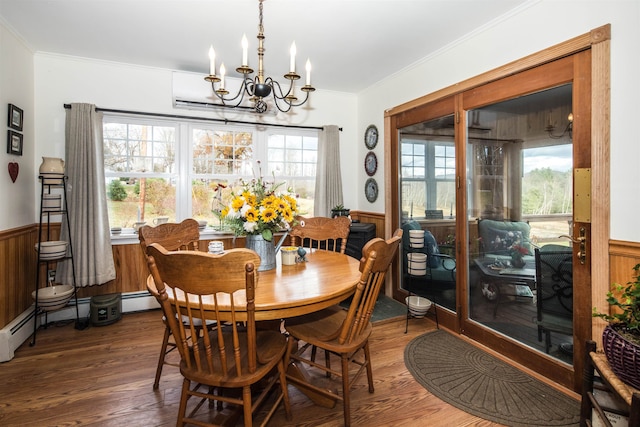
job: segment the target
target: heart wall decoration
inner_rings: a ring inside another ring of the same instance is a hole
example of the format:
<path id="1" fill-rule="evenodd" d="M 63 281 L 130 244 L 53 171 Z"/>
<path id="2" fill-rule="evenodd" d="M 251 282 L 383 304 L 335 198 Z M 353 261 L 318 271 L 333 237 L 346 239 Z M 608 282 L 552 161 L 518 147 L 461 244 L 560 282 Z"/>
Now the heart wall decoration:
<path id="1" fill-rule="evenodd" d="M 13 183 L 15 183 L 19 173 L 19 164 L 16 162 L 9 162 L 8 167 L 9 174 Z"/>

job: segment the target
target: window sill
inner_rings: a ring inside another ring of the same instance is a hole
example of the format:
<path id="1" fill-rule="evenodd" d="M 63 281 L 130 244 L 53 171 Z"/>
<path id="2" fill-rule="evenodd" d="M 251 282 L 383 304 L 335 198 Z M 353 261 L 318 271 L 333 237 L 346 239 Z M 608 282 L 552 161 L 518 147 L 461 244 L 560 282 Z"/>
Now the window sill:
<path id="1" fill-rule="evenodd" d="M 131 232 L 123 232 L 120 234 L 111 234 L 111 245 L 121 245 L 138 244 L 140 243 L 138 234 Z M 212 229 L 207 229 L 200 232 L 200 240 L 208 240 L 224 238 L 234 238 L 234 233 L 230 231 L 220 231 Z"/>

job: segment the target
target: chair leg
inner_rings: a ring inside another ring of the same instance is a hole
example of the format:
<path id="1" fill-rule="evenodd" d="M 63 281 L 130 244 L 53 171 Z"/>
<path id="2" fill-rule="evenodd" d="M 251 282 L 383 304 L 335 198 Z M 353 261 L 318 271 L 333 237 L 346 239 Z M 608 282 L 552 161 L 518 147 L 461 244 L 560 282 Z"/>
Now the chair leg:
<path id="1" fill-rule="evenodd" d="M 159 383 L 164 363 L 168 344 L 171 333 L 169 327 L 165 325 L 165 328 L 162 345 L 160 353 L 153 386 L 153 389 L 156 390 L 159 388 Z"/>
<path id="2" fill-rule="evenodd" d="M 288 389 L 286 377 L 286 364 L 285 366 L 286 361 L 282 360 L 278 365 L 279 375 L 280 379 L 279 379 L 281 387 L 287 420 L 292 421 L 292 416 L 291 407 L 288 393 Z"/>
<path id="3" fill-rule="evenodd" d="M 189 395 L 190 381 L 185 378 L 183 381 L 180 403 L 179 407 L 178 418 L 176 424 L 177 427 L 180 427 L 184 425 L 184 421 L 186 414 L 186 410 L 187 402 Z"/>
<path id="4" fill-rule="evenodd" d="M 370 393 L 374 393 L 374 386 L 372 369 L 371 362 L 370 351 L 368 341 L 367 341 L 364 347 L 365 364 L 366 364 L 368 383 L 369 387 L 369 391 Z"/>
<path id="5" fill-rule="evenodd" d="M 244 424 L 245 427 L 252 427 L 252 410 L 251 389 L 250 385 L 243 387 L 243 402 Z"/>
<path id="6" fill-rule="evenodd" d="M 330 368 L 331 370 L 330 353 L 330 352 L 325 349 L 324 351 L 325 355 L 325 365 L 327 369 L 326 374 L 325 374 L 327 378 L 331 378 L 331 374 L 329 371 Z"/>
<path id="7" fill-rule="evenodd" d="M 545 350 L 547 354 L 549 353 L 551 345 L 551 335 L 549 330 L 545 330 Z"/>
<path id="8" fill-rule="evenodd" d="M 349 393 L 350 389 L 349 378 L 349 362 L 347 354 L 341 354 L 342 370 L 343 401 L 344 423 L 345 427 L 350 427 L 350 397 Z"/>

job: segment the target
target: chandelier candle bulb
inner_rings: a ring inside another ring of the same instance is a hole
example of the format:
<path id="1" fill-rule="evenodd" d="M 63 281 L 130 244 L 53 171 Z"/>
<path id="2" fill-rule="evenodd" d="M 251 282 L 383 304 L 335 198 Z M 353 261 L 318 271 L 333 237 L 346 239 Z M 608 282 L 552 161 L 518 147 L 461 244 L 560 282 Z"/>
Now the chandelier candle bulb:
<path id="1" fill-rule="evenodd" d="M 311 64 L 309 59 L 307 59 L 306 64 L 306 85 L 309 86 L 310 86 L 311 82 L 311 77 L 310 79 L 311 73 Z"/>
<path id="2" fill-rule="evenodd" d="M 213 46 L 210 46 L 209 52 L 210 68 L 210 75 L 215 75 L 215 52 L 213 48 Z"/>
<path id="3" fill-rule="evenodd" d="M 224 63 L 222 63 L 220 67 L 220 77 L 221 79 L 220 84 L 220 88 L 221 90 L 224 89 L 225 83 L 225 79 L 226 69 L 224 65 Z"/>
<path id="4" fill-rule="evenodd" d="M 294 41 L 291 46 L 290 51 L 291 58 L 290 61 L 290 71 L 291 73 L 295 73 L 295 64 L 296 48 L 295 41 Z"/>
<path id="5" fill-rule="evenodd" d="M 248 66 L 248 41 L 246 35 L 247 34 L 244 34 L 241 42 L 242 46 L 242 65 L 244 66 Z"/>

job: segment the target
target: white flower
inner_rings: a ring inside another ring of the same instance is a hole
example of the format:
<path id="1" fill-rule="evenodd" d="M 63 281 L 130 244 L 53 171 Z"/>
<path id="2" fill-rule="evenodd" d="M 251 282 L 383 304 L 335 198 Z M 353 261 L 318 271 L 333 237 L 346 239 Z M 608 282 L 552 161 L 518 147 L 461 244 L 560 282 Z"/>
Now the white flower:
<path id="1" fill-rule="evenodd" d="M 241 218 L 240 212 L 234 210 L 230 208 L 227 214 L 227 217 L 231 219 Z"/>
<path id="2" fill-rule="evenodd" d="M 245 203 L 240 210 L 240 216 L 243 218 L 247 217 L 246 216 L 247 210 L 248 212 L 251 208 L 251 206 L 249 204 Z"/>
<path id="3" fill-rule="evenodd" d="M 257 230 L 258 226 L 258 222 L 248 221 L 246 222 L 244 222 L 243 227 L 246 232 L 251 233 Z"/>

